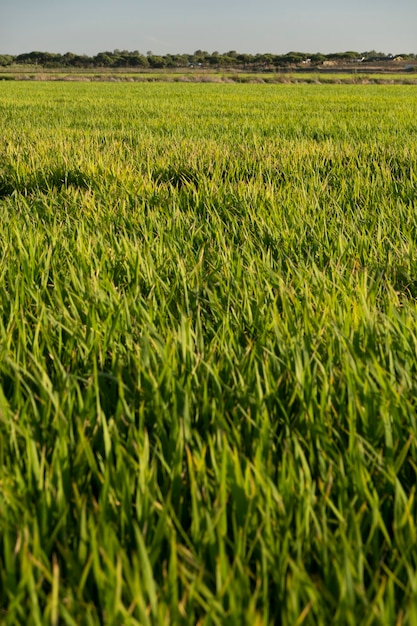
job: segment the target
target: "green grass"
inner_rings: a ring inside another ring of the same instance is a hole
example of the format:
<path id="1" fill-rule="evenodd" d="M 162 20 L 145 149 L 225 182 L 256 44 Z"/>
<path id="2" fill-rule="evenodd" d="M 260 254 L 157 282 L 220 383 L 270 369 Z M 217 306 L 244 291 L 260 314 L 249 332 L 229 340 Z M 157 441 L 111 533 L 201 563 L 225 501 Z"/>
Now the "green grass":
<path id="1" fill-rule="evenodd" d="M 2 134 L 0 157 L 0 624 L 56 624 L 347 625 L 416 624 L 417 618 L 416 470 L 417 324 L 417 105 L 413 86 L 236 85 L 119 85 L 2 83 L 0 87 Z"/>

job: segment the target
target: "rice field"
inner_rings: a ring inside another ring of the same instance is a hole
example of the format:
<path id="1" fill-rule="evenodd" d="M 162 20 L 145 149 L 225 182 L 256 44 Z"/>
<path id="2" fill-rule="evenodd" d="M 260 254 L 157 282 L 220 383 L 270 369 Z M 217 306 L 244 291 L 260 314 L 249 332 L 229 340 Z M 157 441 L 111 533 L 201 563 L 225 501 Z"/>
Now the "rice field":
<path id="1" fill-rule="evenodd" d="M 0 623 L 6 625 L 188 625 L 192 626 L 417 625 L 417 407 L 417 99 L 414 85 L 354 85 L 121 84 L 0 82 L 0 498 Z"/>

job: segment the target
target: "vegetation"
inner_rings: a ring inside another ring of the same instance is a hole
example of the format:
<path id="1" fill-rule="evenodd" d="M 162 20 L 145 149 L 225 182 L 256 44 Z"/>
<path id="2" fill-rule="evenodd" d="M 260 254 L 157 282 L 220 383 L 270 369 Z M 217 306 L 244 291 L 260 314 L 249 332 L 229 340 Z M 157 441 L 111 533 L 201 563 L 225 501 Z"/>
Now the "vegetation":
<path id="1" fill-rule="evenodd" d="M 229 67 L 259 70 L 266 67 L 278 69 L 282 69 L 301 64 L 308 64 L 314 67 L 327 63 L 383 62 L 392 62 L 396 60 L 417 62 L 417 55 L 408 53 L 393 56 L 373 50 L 364 52 L 349 51 L 329 54 L 294 52 L 279 55 L 270 53 L 256 54 L 239 53 L 233 50 L 223 53 L 198 50 L 191 54 L 176 54 L 156 55 L 150 50 L 145 55 L 137 51 L 116 50 L 102 52 L 92 56 L 75 54 L 70 52 L 63 54 L 47 52 L 34 51 L 17 55 L 0 54 L 0 66 L 23 65 L 31 65 L 47 68 L 124 68 L 151 69 L 166 68 L 170 69 L 187 67 L 191 65 L 215 68 Z"/>
<path id="2" fill-rule="evenodd" d="M 404 86 L 356 86 L 0 83 L 1 144 L 0 170 L 0 622 L 6 625 L 288 624 L 353 625 L 416 624 L 417 618 L 416 472 L 417 322 L 417 136 L 415 88 Z"/>

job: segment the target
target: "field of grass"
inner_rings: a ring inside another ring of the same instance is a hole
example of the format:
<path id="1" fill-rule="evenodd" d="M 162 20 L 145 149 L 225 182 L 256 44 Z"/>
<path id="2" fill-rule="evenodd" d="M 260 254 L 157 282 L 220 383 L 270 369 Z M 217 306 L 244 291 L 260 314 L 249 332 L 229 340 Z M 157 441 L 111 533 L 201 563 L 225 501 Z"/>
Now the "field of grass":
<path id="1" fill-rule="evenodd" d="M 417 409 L 417 98 L 413 86 L 146 84 L 76 84 L 0 82 L 0 242 L 0 623 L 6 625 L 231 625 L 413 625 L 417 623 Z"/>

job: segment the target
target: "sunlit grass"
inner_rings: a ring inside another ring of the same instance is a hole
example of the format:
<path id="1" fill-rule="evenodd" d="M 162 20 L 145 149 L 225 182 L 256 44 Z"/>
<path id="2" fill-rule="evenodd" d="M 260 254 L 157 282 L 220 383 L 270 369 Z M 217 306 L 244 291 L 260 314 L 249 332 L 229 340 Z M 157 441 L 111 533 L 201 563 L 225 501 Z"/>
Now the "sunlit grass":
<path id="1" fill-rule="evenodd" d="M 0 166 L 0 622 L 6 624 L 413 624 L 416 619 L 416 475 L 417 319 L 416 104 L 414 87 L 225 85 L 74 85 L 1 83 L 0 112 L 3 123 Z"/>

